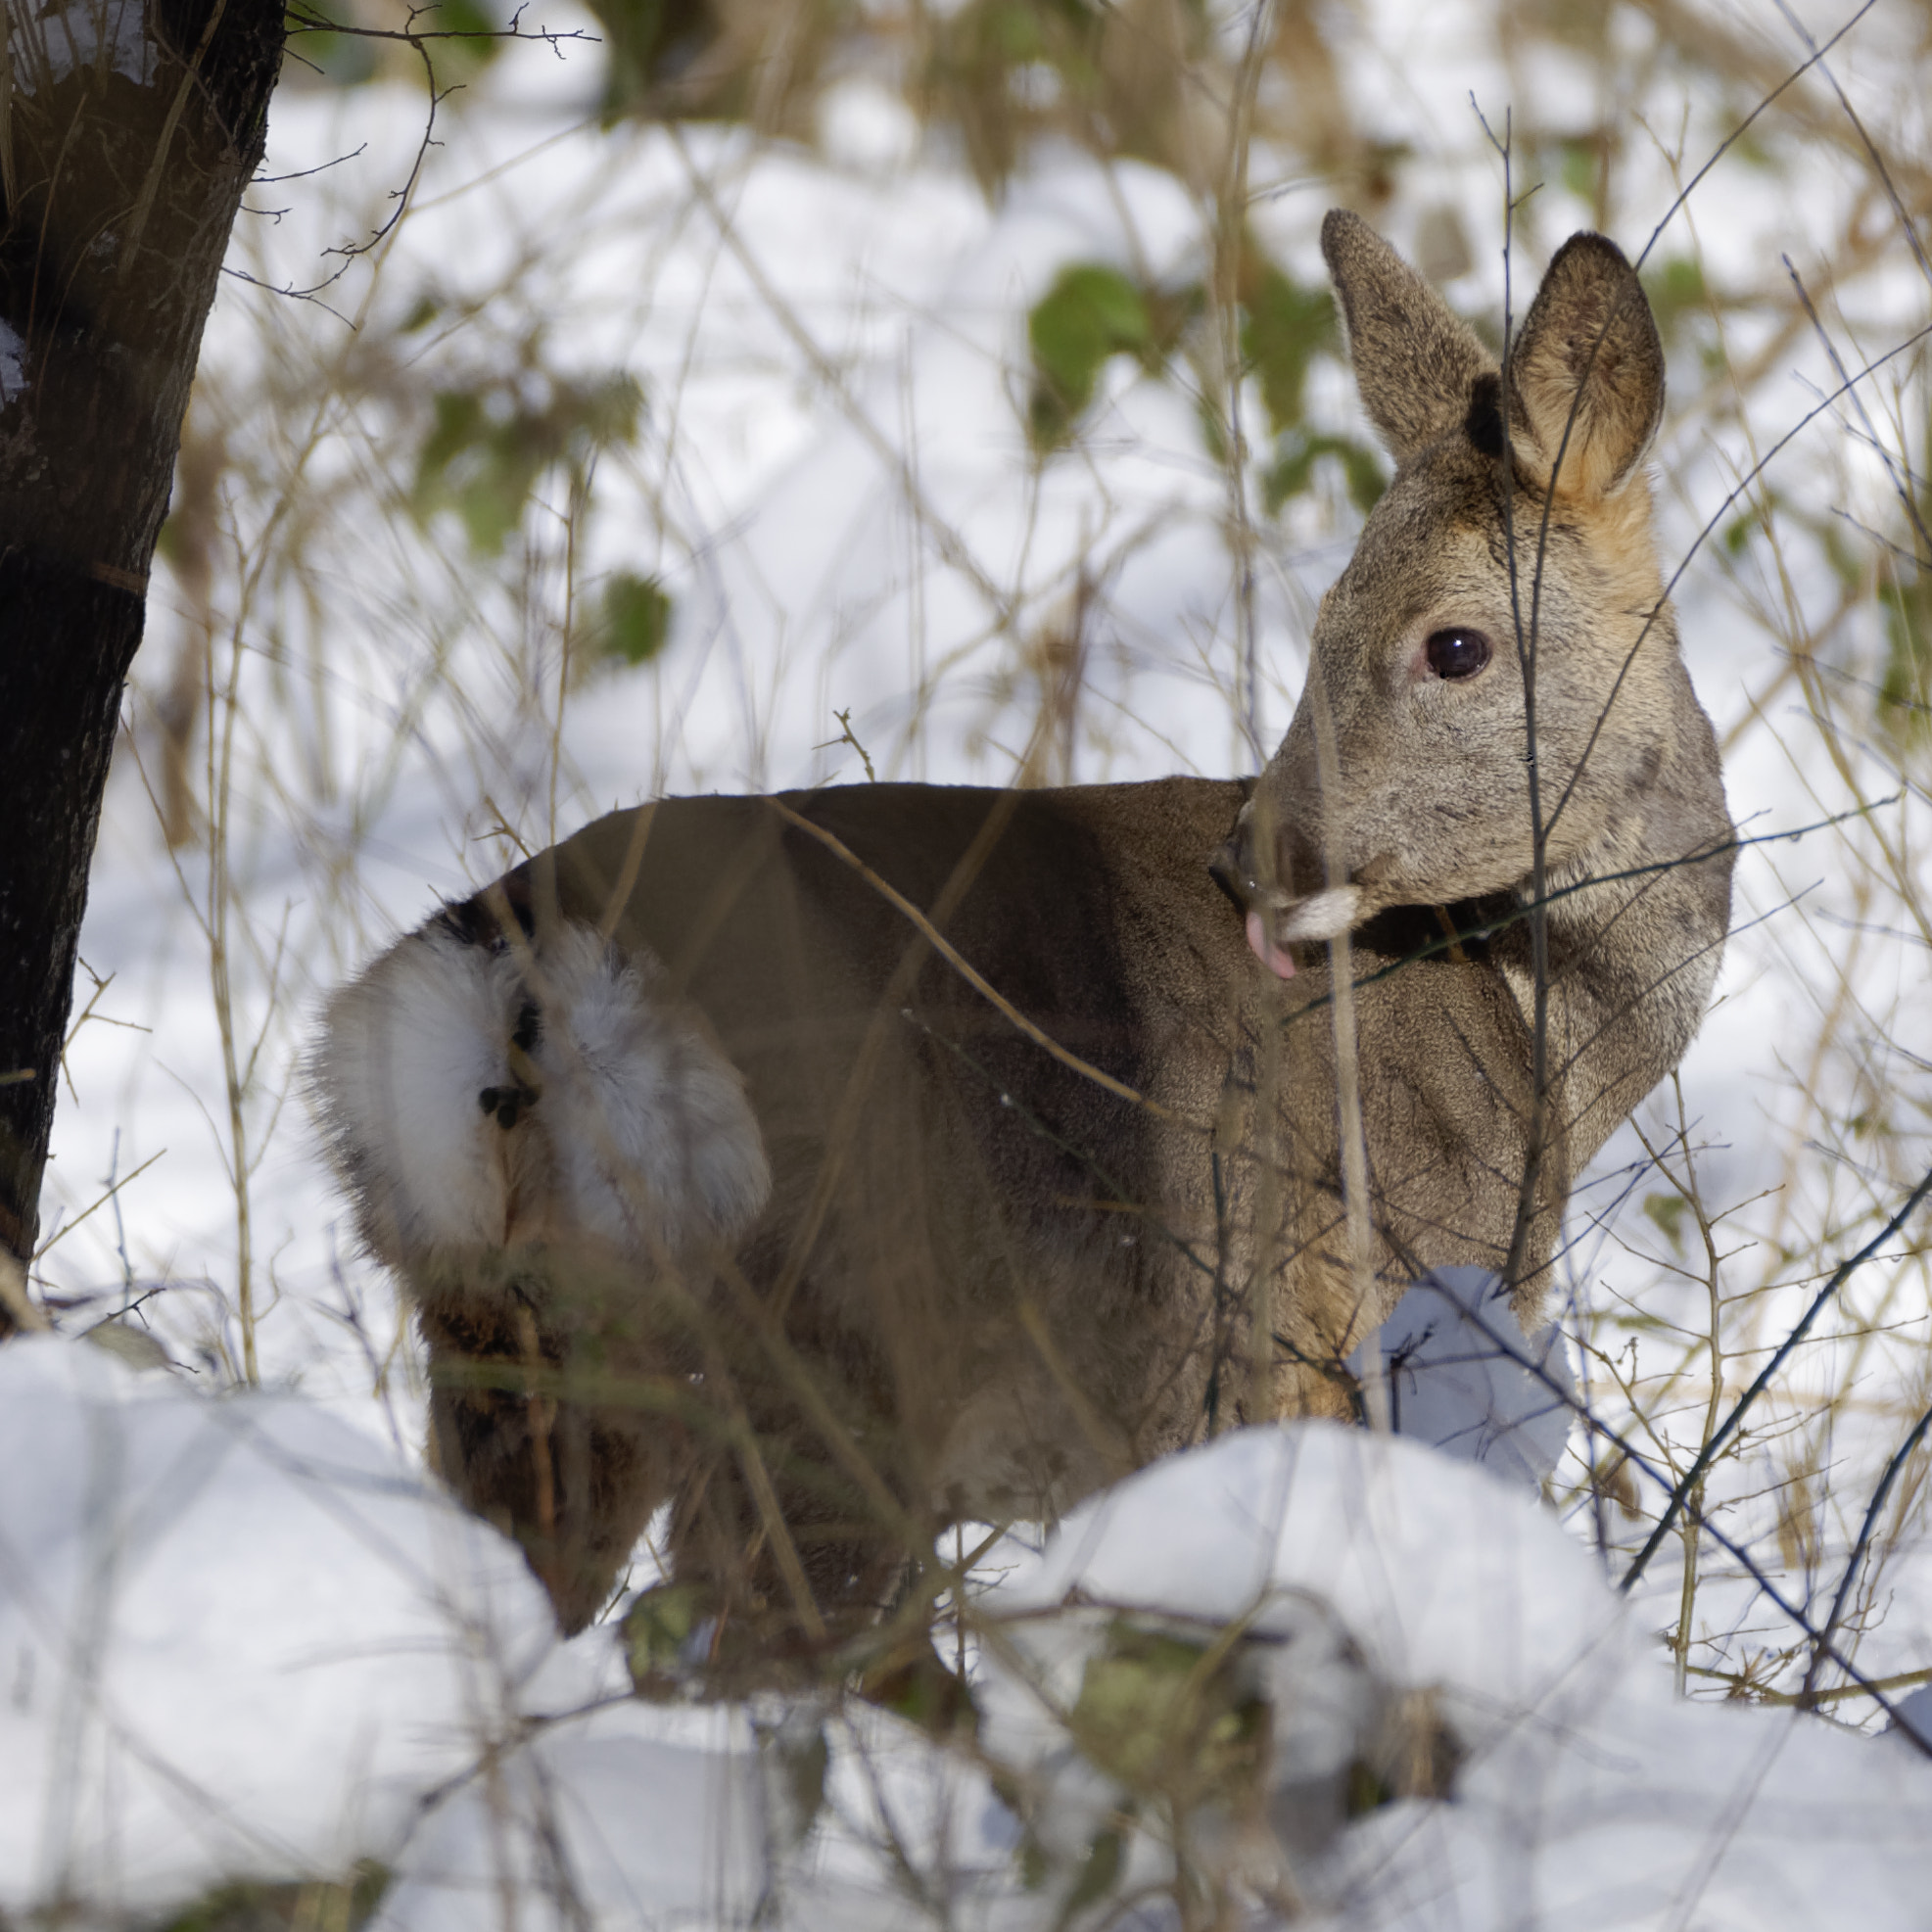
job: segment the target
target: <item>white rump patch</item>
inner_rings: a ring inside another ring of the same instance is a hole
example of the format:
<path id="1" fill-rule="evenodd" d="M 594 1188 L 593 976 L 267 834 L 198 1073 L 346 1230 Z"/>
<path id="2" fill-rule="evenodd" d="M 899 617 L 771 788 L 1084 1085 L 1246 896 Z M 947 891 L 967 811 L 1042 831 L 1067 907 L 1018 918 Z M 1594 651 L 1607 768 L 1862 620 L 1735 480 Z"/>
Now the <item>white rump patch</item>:
<path id="1" fill-rule="evenodd" d="M 553 1154 L 560 1221 L 649 1259 L 654 1249 L 676 1249 L 694 1238 L 734 1238 L 755 1218 L 770 1193 L 771 1175 L 760 1132 L 738 1072 L 688 1011 L 654 994 L 655 961 L 624 959 L 589 926 L 571 926 L 543 952 L 531 978 L 542 1013 L 542 1030 L 533 1056 L 543 1079 L 538 1112 Z"/>
<path id="2" fill-rule="evenodd" d="M 433 923 L 402 941 L 329 1001 L 321 1042 L 309 1067 L 330 1151 L 356 1198 L 364 1236 L 381 1258 L 397 1265 L 502 1244 L 508 1210 L 508 1169 L 496 1143 L 506 1137 L 478 1100 L 484 1089 L 509 1084 L 509 1042 L 522 997 L 512 962 Z"/>
<path id="3" fill-rule="evenodd" d="M 688 1010 L 652 992 L 656 962 L 626 960 L 589 927 L 570 926 L 534 960 L 523 948 L 475 945 L 437 921 L 402 941 L 331 1000 L 309 1075 L 331 1154 L 354 1196 L 364 1239 L 392 1266 L 432 1267 L 508 1246 L 589 1243 L 646 1265 L 698 1240 L 735 1238 L 761 1210 L 772 1185 L 764 1145 L 739 1075 Z M 528 1054 L 512 1046 L 521 1026 Z"/>

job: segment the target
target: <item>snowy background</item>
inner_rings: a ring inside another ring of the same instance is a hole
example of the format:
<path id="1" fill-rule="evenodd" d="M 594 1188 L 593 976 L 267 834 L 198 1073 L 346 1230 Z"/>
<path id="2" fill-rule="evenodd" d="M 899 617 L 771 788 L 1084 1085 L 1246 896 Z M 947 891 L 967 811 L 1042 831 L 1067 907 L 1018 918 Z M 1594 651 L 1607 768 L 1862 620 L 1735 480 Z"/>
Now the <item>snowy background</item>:
<path id="1" fill-rule="evenodd" d="M 581 41 L 505 48 L 436 114 L 405 50 L 351 85 L 288 79 L 212 321 L 101 836 L 34 1281 L 68 1337 L 100 1325 L 120 1359 L 51 1340 L 0 1353 L 11 1468 L 33 1473 L 0 1508 L 1 1906 L 163 1914 L 227 1877 L 339 1877 L 363 1857 L 394 1870 L 381 1924 L 1042 1924 L 1114 1908 L 1189 1924 L 1192 1860 L 1249 1912 L 1367 1925 L 1908 1925 L 1928 1889 L 1925 1774 L 1900 1738 L 1834 1663 L 1820 1716 L 1790 1713 L 1882 1476 L 1932 1400 L 1922 1220 L 1851 1278 L 1709 1479 L 1702 1510 L 1720 1537 L 1667 1543 L 1622 1609 L 1610 1593 L 1666 1490 L 1576 1429 L 1502 1479 L 1319 1429 L 1225 1446 L 1141 1477 L 989 1579 L 976 1611 L 986 1727 L 971 1754 L 850 1709 L 652 1709 L 628 1701 L 610 1624 L 559 1649 L 514 1554 L 439 1502 L 420 1474 L 422 1380 L 403 1309 L 352 1246 L 296 1078 L 320 995 L 434 904 L 607 807 L 676 790 L 908 778 L 1058 781 L 1256 770 L 1294 708 L 1314 606 L 1360 524 L 1340 454 L 1271 509 L 1269 474 L 1314 437 L 1366 442 L 1344 366 L 1316 342 L 1293 426 L 1275 423 L 1261 372 L 1230 381 L 1208 322 L 1178 324 L 1159 354 L 1112 354 L 1060 441 L 1029 437 L 1039 314 L 1070 269 L 1095 266 L 1185 315 L 1228 227 L 1226 91 L 1253 17 L 1211 16 L 1190 135 L 1108 142 L 1066 109 L 1064 63 L 1021 58 L 998 81 L 1028 113 L 1001 178 L 906 51 L 978 12 L 872 4 L 843 53 L 769 120 L 605 120 L 605 49 Z M 1338 199 L 1359 206 L 1492 336 L 1505 299 L 1503 128 L 1509 116 L 1516 312 L 1564 235 L 1601 224 L 1645 263 L 1671 353 L 1672 401 L 1654 461 L 1690 671 L 1722 739 L 1733 814 L 1753 845 L 1718 1005 L 1683 1066 L 1577 1190 L 1557 1354 L 1592 1410 L 1667 1481 L 1682 1471 L 1823 1281 L 1880 1229 L 1929 1163 L 1924 591 L 1927 273 L 1908 213 L 1932 203 L 1917 16 L 1881 3 L 1674 205 L 1754 105 L 1846 19 L 1655 5 L 1416 6 L 1277 9 L 1238 206 L 1253 248 L 1300 291 L 1320 288 L 1319 217 Z M 1231 1619 L 1251 1765 L 1207 1778 L 1191 1838 L 1070 1722 L 1090 1685 L 1172 1704 L 1156 1664 Z M 1874 1512 L 1834 1643 L 1893 1702 L 1932 1674 L 1932 1578 L 1916 1451 Z M 1355 1818 L 1344 1785 L 1423 1705 L 1467 1754 L 1452 1806 L 1399 1791 Z M 1467 1378 L 1412 1411 L 1432 1438 L 1494 1450 Z M 620 633 L 612 586 L 647 585 L 645 631 Z M 1107 1616 L 1043 1617 L 1074 1580 Z M 1270 1811 L 1333 1824 L 1291 1851 Z M 560 7 L 522 30 L 605 30 Z M 1233 403 L 1250 447 L 1202 431 Z M 823 1752 L 822 1808 L 795 1795 Z"/>

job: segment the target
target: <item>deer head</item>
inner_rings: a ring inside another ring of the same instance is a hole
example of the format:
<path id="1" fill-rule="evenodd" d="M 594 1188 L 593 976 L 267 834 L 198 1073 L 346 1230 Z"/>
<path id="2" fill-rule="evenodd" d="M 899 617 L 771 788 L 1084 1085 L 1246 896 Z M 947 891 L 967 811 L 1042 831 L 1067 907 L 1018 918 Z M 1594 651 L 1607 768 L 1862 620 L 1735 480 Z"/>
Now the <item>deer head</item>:
<path id="1" fill-rule="evenodd" d="M 1324 222 L 1322 245 L 1337 289 L 1361 398 L 1397 468 L 1346 569 L 1320 605 L 1307 684 L 1284 743 L 1261 777 L 1223 863 L 1249 912 L 1249 944 L 1279 973 L 1292 973 L 1291 943 L 1332 938 L 1391 905 L 1437 905 L 1522 887 L 1531 874 L 1539 820 L 1550 876 L 1586 870 L 1635 811 L 1670 755 L 1689 695 L 1657 565 L 1643 457 L 1662 414 L 1665 361 L 1638 277 L 1615 246 L 1597 234 L 1576 234 L 1553 259 L 1503 369 L 1431 287 L 1359 218 L 1337 210 Z"/>

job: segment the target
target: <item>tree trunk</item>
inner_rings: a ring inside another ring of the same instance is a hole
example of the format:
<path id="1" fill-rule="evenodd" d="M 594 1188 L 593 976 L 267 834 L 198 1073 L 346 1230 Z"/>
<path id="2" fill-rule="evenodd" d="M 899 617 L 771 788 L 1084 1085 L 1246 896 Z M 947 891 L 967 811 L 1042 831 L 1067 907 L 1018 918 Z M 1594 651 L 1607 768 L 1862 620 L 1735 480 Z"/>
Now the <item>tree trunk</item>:
<path id="1" fill-rule="evenodd" d="M 24 1261 L 32 1250 L 88 872 L 126 675 L 142 632 L 148 571 L 166 502 L 191 380 L 234 216 L 260 159 L 283 33 L 282 0 L 0 0 L 0 1241 Z"/>

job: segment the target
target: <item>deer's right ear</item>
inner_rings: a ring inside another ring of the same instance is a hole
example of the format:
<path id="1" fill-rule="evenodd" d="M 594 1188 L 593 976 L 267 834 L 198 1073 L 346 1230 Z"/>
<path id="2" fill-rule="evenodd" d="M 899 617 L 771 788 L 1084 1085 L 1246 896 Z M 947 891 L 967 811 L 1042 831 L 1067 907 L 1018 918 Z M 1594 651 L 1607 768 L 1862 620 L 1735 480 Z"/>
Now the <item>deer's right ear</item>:
<path id="1" fill-rule="evenodd" d="M 1665 356 L 1655 322 L 1636 272 L 1616 246 L 1598 234 L 1575 234 L 1557 253 L 1519 334 L 1511 360 L 1511 379 L 1518 404 L 1511 411 L 1511 440 L 1542 488 L 1554 482 L 1557 495 L 1588 501 L 1613 495 L 1641 460 L 1661 421 L 1665 396 Z"/>
<path id="2" fill-rule="evenodd" d="M 1465 423 L 1477 378 L 1497 366 L 1472 330 L 1454 314 L 1436 290 L 1407 264 L 1366 222 L 1345 210 L 1331 210 L 1323 221 L 1321 244 L 1345 323 L 1351 360 L 1362 401 L 1390 455 L 1400 464 L 1417 450 Z"/>

